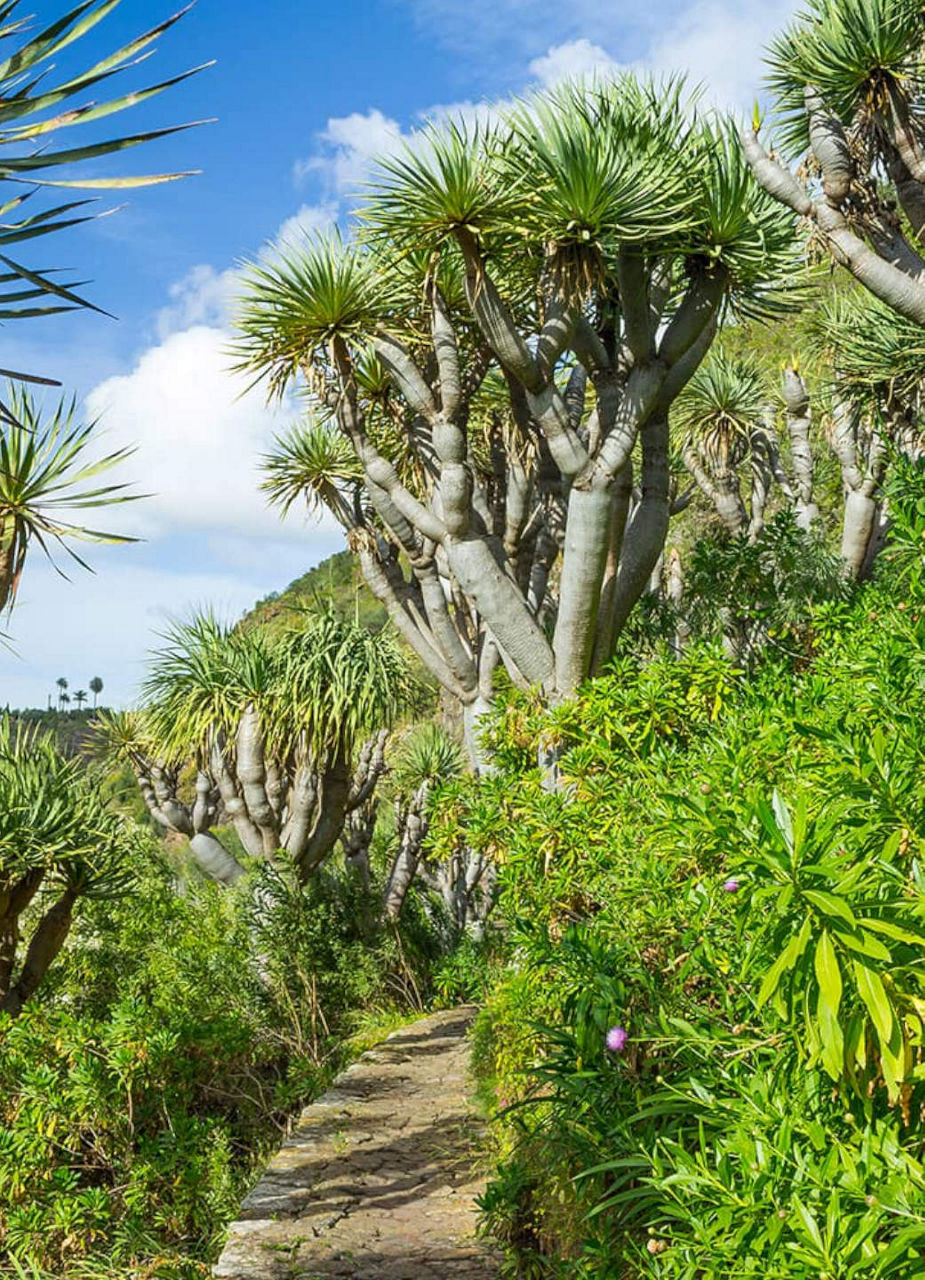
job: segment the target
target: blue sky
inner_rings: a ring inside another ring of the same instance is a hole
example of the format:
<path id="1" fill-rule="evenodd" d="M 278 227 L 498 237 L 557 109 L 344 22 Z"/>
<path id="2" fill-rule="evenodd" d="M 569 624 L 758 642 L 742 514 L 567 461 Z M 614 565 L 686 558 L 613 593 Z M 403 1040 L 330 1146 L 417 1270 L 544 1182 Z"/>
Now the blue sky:
<path id="1" fill-rule="evenodd" d="M 97 165 L 96 172 L 202 169 L 200 176 L 136 193 L 113 214 L 42 245 L 28 260 L 35 265 L 68 265 L 115 321 L 84 312 L 6 327 L 2 365 L 57 376 L 101 422 L 104 445 L 138 445 L 123 473 L 153 497 L 112 515 L 110 526 L 145 539 L 132 547 L 90 549 L 94 575 L 76 570 L 66 582 L 33 552 L 0 656 L 0 705 L 44 705 L 59 675 L 75 690 L 99 674 L 113 704 L 131 702 L 143 673 L 145 655 L 169 617 L 207 603 L 232 618 L 342 545 L 336 529 L 293 516 L 283 526 L 257 493 L 259 455 L 287 419 L 284 411 L 268 409 L 228 371 L 228 307 L 235 288 L 235 266 L 278 238 L 343 219 L 351 192 L 376 153 L 394 146 L 427 115 L 450 109 L 465 111 L 567 75 L 623 64 L 689 72 L 718 104 L 747 109 L 760 84 L 762 46 L 797 7 L 791 0 L 672 0 L 649 6 L 615 0 L 345 0 L 341 4 L 283 0 L 203 0 L 160 41 L 156 56 L 131 74 L 135 87 L 213 58 L 218 64 L 161 97 L 117 118 L 128 132 L 216 116 L 216 121 Z M 171 0 L 125 0 L 74 52 L 71 59 L 88 64 L 167 15 Z M 33 0 L 27 7 L 46 22 L 62 13 L 65 0 Z"/>

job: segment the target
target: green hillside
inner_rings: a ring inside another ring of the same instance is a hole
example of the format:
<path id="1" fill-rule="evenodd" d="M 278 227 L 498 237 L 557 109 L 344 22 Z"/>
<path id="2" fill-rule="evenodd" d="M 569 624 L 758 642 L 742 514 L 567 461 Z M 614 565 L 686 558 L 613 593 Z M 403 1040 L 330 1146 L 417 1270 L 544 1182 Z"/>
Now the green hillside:
<path id="1" fill-rule="evenodd" d="M 374 632 L 385 626 L 387 618 L 385 609 L 371 594 L 362 579 L 357 563 L 348 550 L 344 550 L 329 557 L 292 582 L 282 591 L 272 593 L 256 603 L 243 621 L 271 627 L 289 622 L 300 613 L 329 603 L 340 615 L 353 617 Z"/>

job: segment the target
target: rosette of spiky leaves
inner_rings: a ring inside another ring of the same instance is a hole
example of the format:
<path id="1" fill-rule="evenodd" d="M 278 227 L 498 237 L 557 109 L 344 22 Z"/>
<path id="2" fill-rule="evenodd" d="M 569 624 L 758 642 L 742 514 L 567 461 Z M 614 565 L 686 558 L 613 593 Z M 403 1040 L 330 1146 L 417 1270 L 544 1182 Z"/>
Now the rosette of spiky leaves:
<path id="1" fill-rule="evenodd" d="M 749 169 L 731 120 L 701 120 L 697 127 L 696 204 L 698 220 L 688 243 L 687 255 L 708 270 L 719 269 L 725 273 L 730 305 L 748 315 L 764 316 L 795 304 L 798 298 L 794 287 L 803 282 L 801 247 L 796 235 L 796 217 L 760 188 Z"/>
<path id="2" fill-rule="evenodd" d="M 252 264 L 245 272 L 243 290 L 236 307 L 237 368 L 268 380 L 270 392 L 280 396 L 300 373 L 307 375 L 314 364 L 320 368 L 322 377 L 329 361 L 329 345 L 336 338 L 351 344 L 363 344 L 390 315 L 389 283 L 376 258 L 357 242 L 344 242 L 339 235 L 307 237 L 300 242 L 286 241 L 271 261 Z"/>
<path id="3" fill-rule="evenodd" d="M 466 755 L 459 743 L 440 726 L 432 721 L 411 727 L 402 737 L 390 761 L 390 789 L 397 794 L 412 795 L 424 783 L 435 786 L 462 776 L 466 771 Z"/>
<path id="4" fill-rule="evenodd" d="M 327 612 L 306 619 L 304 624 L 269 634 L 258 628 L 230 627 L 206 612 L 173 625 L 165 637 L 167 644 L 152 656 L 144 691 L 150 700 L 147 713 L 154 738 L 164 754 L 174 759 L 207 752 L 218 737 L 231 751 L 241 718 L 248 706 L 257 710 L 265 747 L 282 761 L 306 749 L 315 752 L 339 749 L 349 756 L 358 735 L 389 725 L 418 695 L 407 663 L 390 632 L 374 635 L 365 628 Z"/>
<path id="5" fill-rule="evenodd" d="M 143 689 L 149 701 L 147 712 L 151 733 L 165 757 L 179 759 L 208 752 L 217 735 L 232 743 L 241 715 L 250 703 L 262 710 L 273 698 L 278 665 L 270 638 L 257 628 L 237 629 L 220 621 L 212 612 L 204 611 L 172 624 L 163 637 L 167 644 L 152 655 Z"/>
<path id="6" fill-rule="evenodd" d="M 808 85 L 818 90 L 828 108 L 845 126 L 876 127 L 877 118 L 895 118 L 919 131 L 918 104 L 925 86 L 925 63 L 922 58 L 925 29 L 922 6 L 917 0 L 811 0 L 788 29 L 774 41 L 769 51 L 770 85 L 776 96 L 780 115 L 780 137 L 783 144 L 798 154 L 810 145 L 804 95 Z"/>
<path id="7" fill-rule="evenodd" d="M 82 567 L 89 567 L 72 546 L 74 541 L 114 544 L 135 541 L 131 537 L 98 530 L 64 519 L 66 514 L 99 509 L 135 500 L 142 495 L 129 493 L 126 483 L 100 484 L 98 480 L 130 456 L 133 449 L 120 449 L 93 460 L 91 453 L 96 423 L 82 424 L 77 420 L 75 402 L 61 400 L 48 411 L 20 386 L 11 385 L 9 393 L 10 418 L 0 421 L 0 608 L 13 605 L 28 549 L 35 541 L 50 558 L 54 547 L 62 549 Z"/>
<path id="8" fill-rule="evenodd" d="M 0 724 L 0 885 L 11 883 L 30 870 L 42 870 L 55 881 L 87 894 L 105 896 L 123 891 L 130 881 L 129 858 L 131 852 L 128 828 L 105 804 L 95 772 L 84 759 L 64 757 L 51 737 L 36 729 L 13 725 L 6 718 Z"/>
<path id="9" fill-rule="evenodd" d="M 368 201 L 361 211 L 361 219 L 372 238 L 383 239 L 403 253 L 431 252 L 456 232 L 467 231 L 481 240 L 498 230 L 505 235 L 522 211 L 527 174 L 511 175 L 499 160 L 511 143 L 509 132 L 502 123 L 471 123 L 456 118 L 433 122 L 415 133 L 397 152 L 381 158 L 371 180 Z"/>
<path id="10" fill-rule="evenodd" d="M 306 625 L 279 633 L 277 655 L 279 679 L 277 705 L 280 723 L 286 715 L 292 722 L 293 736 L 293 748 L 303 738 L 314 752 L 337 751 L 349 756 L 359 739 L 394 724 L 398 718 L 419 704 L 422 692 L 393 634 L 387 630 L 375 634 L 357 623 L 338 617 L 331 609 L 307 620 Z"/>
<path id="11" fill-rule="evenodd" d="M 146 711 L 140 707 L 127 710 L 107 710 L 99 712 L 92 723 L 93 737 L 90 744 L 95 755 L 106 762 L 140 764 L 157 755 L 158 751 Z"/>
<path id="12" fill-rule="evenodd" d="M 603 279 L 618 243 L 660 251 L 677 240 L 692 224 L 692 199 L 687 142 L 689 128 L 681 108 L 681 82 L 656 85 L 628 75 L 613 83 L 572 82 L 519 103 L 508 116 L 512 140 L 501 150 L 499 162 L 511 185 L 526 178 L 524 206 L 518 218 L 534 245 L 543 247 L 551 273 L 567 294 L 588 295 Z"/>
<path id="13" fill-rule="evenodd" d="M 919 400 L 925 387 L 925 339 L 921 326 L 905 318 L 866 291 L 834 291 L 822 301 L 811 317 L 809 333 L 822 364 L 830 370 L 830 383 L 839 396 L 850 398 L 858 408 L 878 415 L 886 405 L 897 399 L 908 401 Z"/>
<path id="14" fill-rule="evenodd" d="M 714 350 L 694 374 L 672 407 L 672 420 L 680 429 L 686 444 L 698 451 L 711 466 L 719 469 L 739 465 L 747 455 L 751 433 L 760 422 L 772 396 L 765 377 L 754 358 L 727 356 L 720 350 Z"/>
<path id="15" fill-rule="evenodd" d="M 272 504 L 279 507 L 284 516 L 297 501 L 304 500 L 310 512 L 326 509 L 350 525 L 353 521 L 353 506 L 356 489 L 362 479 L 362 469 L 349 442 L 330 420 L 311 417 L 275 438 L 272 451 L 262 457 L 263 481 L 261 487 Z"/>
<path id="16" fill-rule="evenodd" d="M 0 319 L 41 315 L 90 304 L 73 291 L 80 285 L 60 283 L 49 269 L 32 269 L 6 256 L 12 245 L 71 227 L 87 220 L 86 200 L 68 201 L 28 212 L 33 206 L 23 206 L 41 188 L 107 190 L 140 187 L 169 181 L 187 175 L 170 173 L 131 177 L 98 177 L 83 173 L 65 178 L 48 177 L 65 166 L 79 165 L 173 133 L 186 125 L 91 141 L 83 146 L 61 147 L 55 141 L 65 129 L 95 123 L 152 98 L 195 73 L 199 68 L 111 98 L 89 99 L 85 96 L 113 77 L 147 60 L 155 41 L 183 15 L 183 10 L 81 71 L 52 83 L 48 79 L 60 54 L 96 28 L 117 6 L 120 0 L 84 0 L 44 28 L 35 29 L 29 16 L 20 13 L 20 0 L 6 0 L 0 4 L 0 181 L 5 185 L 0 200 L 0 261 L 6 269 L 0 273 Z"/>

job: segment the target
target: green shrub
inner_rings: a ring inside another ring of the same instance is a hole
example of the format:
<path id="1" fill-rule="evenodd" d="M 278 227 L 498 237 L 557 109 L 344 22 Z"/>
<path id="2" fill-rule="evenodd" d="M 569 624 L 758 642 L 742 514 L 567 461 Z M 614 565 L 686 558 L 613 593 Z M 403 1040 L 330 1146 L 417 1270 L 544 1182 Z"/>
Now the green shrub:
<path id="1" fill-rule="evenodd" d="M 925 989 L 925 862 L 925 584 L 917 578 L 925 505 L 899 489 L 895 555 L 857 596 L 814 606 L 799 655 L 769 651 L 747 678 L 710 648 L 695 644 L 680 660 L 621 661 L 568 705 L 544 713 L 519 694 L 497 717 L 492 732 L 498 773 L 451 789 L 433 832 L 447 846 L 465 829 L 498 859 L 500 911 L 510 930 L 508 962 L 490 993 L 476 1032 L 476 1063 L 497 1111 L 492 1129 L 497 1172 L 482 1201 L 485 1226 L 509 1246 L 511 1276 L 838 1278 L 907 1277 L 925 1269 Z M 549 792 L 534 765 L 540 741 L 557 745 L 562 787 Z"/>
<path id="2" fill-rule="evenodd" d="M 233 893 L 195 877 L 180 881 L 153 842 L 137 848 L 136 885 L 130 898 L 88 903 L 40 1001 L 0 1025 L 0 1274 L 51 1277 L 154 1277 L 181 1280 L 207 1275 L 227 1225 L 259 1169 L 279 1142 L 291 1112 L 320 1092 L 351 1052 L 350 1035 L 359 1027 L 368 1041 L 371 1022 L 394 1023 L 397 1011 L 418 1007 L 430 994 L 429 968 L 439 949 L 421 913 L 411 909 L 406 931 L 383 933 L 355 876 L 329 871 L 302 887 L 283 870 L 268 869 Z"/>

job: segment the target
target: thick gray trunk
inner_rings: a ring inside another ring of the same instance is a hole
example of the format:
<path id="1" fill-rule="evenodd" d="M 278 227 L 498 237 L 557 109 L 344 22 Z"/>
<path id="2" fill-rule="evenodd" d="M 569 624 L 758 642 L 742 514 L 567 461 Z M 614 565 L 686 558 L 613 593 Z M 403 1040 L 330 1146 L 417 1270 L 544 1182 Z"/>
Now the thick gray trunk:
<path id="1" fill-rule="evenodd" d="M 260 832 L 250 818 L 243 800 L 240 795 L 234 778 L 225 760 L 220 744 L 216 741 L 212 748 L 210 761 L 212 775 L 216 782 L 225 812 L 232 822 L 244 848 L 251 857 L 259 858 L 263 855 L 264 845 Z"/>
<path id="2" fill-rule="evenodd" d="M 464 594 L 484 618 L 505 654 L 529 684 L 546 685 L 553 678 L 554 662 L 552 650 L 513 580 L 504 573 L 483 538 L 457 539 L 448 537 L 444 543 L 450 567 Z"/>
<path id="3" fill-rule="evenodd" d="M 642 497 L 631 518 L 626 533 L 616 587 L 614 614 L 615 634 L 619 635 L 633 607 L 644 592 L 653 569 L 663 551 L 670 518 L 670 479 L 668 457 L 668 420 L 658 420 L 648 424 L 642 431 L 643 458 L 641 483 Z"/>
<path id="4" fill-rule="evenodd" d="M 482 721 L 483 717 L 492 710 L 492 702 L 487 698 L 481 695 L 463 706 L 463 727 L 464 741 L 471 768 L 478 775 L 483 775 L 492 771 L 487 753 L 481 743 Z"/>
<path id="5" fill-rule="evenodd" d="M 608 555 L 613 517 L 612 484 L 589 489 L 573 486 L 569 496 L 565 546 L 561 577 L 559 607 L 553 642 L 556 670 L 556 692 L 569 697 L 590 672 L 602 586 Z"/>
<path id="6" fill-rule="evenodd" d="M 263 856 L 272 856 L 280 846 L 279 833 L 276 824 L 276 817 L 266 789 L 267 777 L 265 763 L 263 737 L 259 714 L 254 704 L 250 703 L 245 707 L 239 722 L 236 737 L 236 773 L 248 815 L 259 831 Z"/>
<path id="7" fill-rule="evenodd" d="M 211 878 L 224 885 L 232 885 L 244 872 L 244 868 L 212 833 L 205 831 L 201 831 L 192 836 L 189 842 L 191 851 L 198 865 Z"/>
<path id="8" fill-rule="evenodd" d="M 856 579 L 861 576 L 864 567 L 869 545 L 876 526 L 878 511 L 878 505 L 874 498 L 866 494 L 863 489 L 848 490 L 845 500 L 842 535 L 841 555 L 846 575 Z"/>

